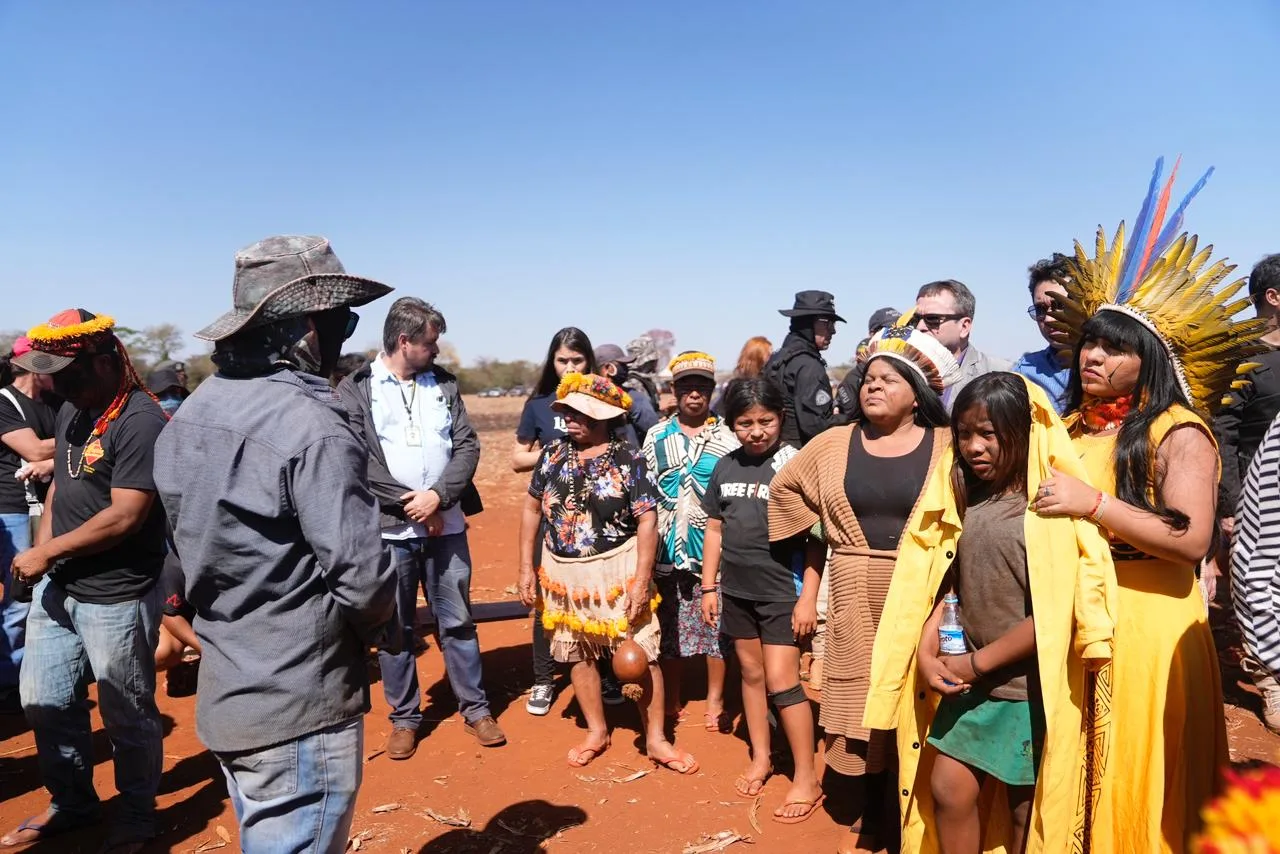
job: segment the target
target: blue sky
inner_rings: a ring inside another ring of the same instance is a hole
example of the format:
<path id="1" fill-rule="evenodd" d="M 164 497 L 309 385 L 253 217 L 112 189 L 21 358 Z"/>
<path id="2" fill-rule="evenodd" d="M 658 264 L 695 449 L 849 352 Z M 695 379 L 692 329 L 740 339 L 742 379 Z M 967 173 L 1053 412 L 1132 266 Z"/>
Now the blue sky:
<path id="1" fill-rule="evenodd" d="M 800 288 L 830 289 L 851 325 L 829 353 L 833 364 L 848 359 L 872 309 L 910 303 L 920 283 L 958 277 L 977 293 L 976 346 L 1007 357 L 1040 344 L 1025 310 L 1027 264 L 1136 213 L 1155 156 L 1183 154 L 1183 187 L 1211 164 L 1218 171 L 1192 208 L 1187 223 L 1243 267 L 1280 248 L 1274 211 L 1280 190 L 1275 84 L 1280 78 L 1280 7 L 1271 0 L 1041 3 L 675 2 L 291 2 L 114 2 L 0 3 L 0 233 L 2 328 L 27 327 L 72 304 L 111 314 L 130 327 L 173 321 L 190 334 L 229 307 L 233 252 L 266 234 L 324 233 L 352 273 L 372 276 L 441 306 L 461 357 L 540 358 L 553 331 L 578 324 L 598 343 L 625 341 L 650 327 L 670 328 L 679 343 L 730 361 L 751 334 L 782 341 L 786 322 L 777 313 Z M 368 307 L 354 345 L 375 344 L 388 299 Z"/>

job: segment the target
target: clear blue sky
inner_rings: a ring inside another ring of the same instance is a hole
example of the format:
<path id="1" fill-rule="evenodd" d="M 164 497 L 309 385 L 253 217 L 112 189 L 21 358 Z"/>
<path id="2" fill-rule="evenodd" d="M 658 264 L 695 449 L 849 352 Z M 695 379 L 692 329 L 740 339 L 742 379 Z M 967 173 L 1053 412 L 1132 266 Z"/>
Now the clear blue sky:
<path id="1" fill-rule="evenodd" d="M 679 344 L 731 360 L 748 335 L 783 337 L 786 322 L 776 313 L 799 288 L 829 289 L 852 326 L 835 340 L 830 361 L 846 361 L 875 307 L 910 304 L 920 283 L 947 276 L 964 280 L 979 297 L 974 343 L 1006 357 L 1040 344 L 1025 314 L 1027 264 L 1136 213 L 1155 156 L 1183 154 L 1184 187 L 1210 164 L 1219 170 L 1191 209 L 1188 224 L 1247 270 L 1263 253 L 1279 250 L 1280 122 L 1274 101 L 1280 74 L 1280 7 L 1273 0 L 1061 3 L 625 2 L 550 0 L 363 3 L 273 0 L 0 2 L 0 279 L 2 328 L 26 327 L 71 304 L 113 314 L 130 327 L 173 321 L 190 334 L 229 307 L 233 252 L 270 233 L 328 235 L 348 268 L 439 304 L 461 357 L 540 358 L 552 332 L 567 323 L 584 327 L 596 343 L 623 342 L 650 327 L 671 328 Z M 388 299 L 368 307 L 355 346 L 376 343 Z"/>

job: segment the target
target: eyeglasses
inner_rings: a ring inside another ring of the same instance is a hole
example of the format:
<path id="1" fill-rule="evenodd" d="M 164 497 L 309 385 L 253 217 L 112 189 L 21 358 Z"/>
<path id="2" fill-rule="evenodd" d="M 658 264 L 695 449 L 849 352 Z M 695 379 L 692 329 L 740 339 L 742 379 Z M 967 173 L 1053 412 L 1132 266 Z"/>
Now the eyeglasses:
<path id="1" fill-rule="evenodd" d="M 696 392 L 705 398 L 715 391 L 715 383 L 704 382 L 702 383 L 679 383 L 674 385 L 673 392 L 677 397 L 684 397 Z"/>
<path id="2" fill-rule="evenodd" d="M 349 311 L 348 317 L 344 333 L 344 341 L 352 337 L 358 325 L 359 319 L 359 315 L 353 311 Z"/>
<path id="3" fill-rule="evenodd" d="M 1025 310 L 1028 316 L 1037 320 L 1043 320 L 1048 317 L 1051 307 L 1046 305 L 1032 305 Z"/>
<path id="4" fill-rule="evenodd" d="M 966 317 L 968 315 L 958 314 L 922 314 L 917 316 L 918 322 L 924 323 L 927 328 L 931 330 L 937 330 L 945 323 L 949 321 L 957 321 Z"/>

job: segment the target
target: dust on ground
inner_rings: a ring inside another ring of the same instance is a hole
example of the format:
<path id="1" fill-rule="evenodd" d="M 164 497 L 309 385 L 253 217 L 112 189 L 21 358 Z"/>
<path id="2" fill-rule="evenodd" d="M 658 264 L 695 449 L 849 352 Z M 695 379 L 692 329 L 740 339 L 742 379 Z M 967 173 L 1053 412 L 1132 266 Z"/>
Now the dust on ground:
<path id="1" fill-rule="evenodd" d="M 732 782 L 748 763 L 745 725 L 737 712 L 733 734 L 710 733 L 703 728 L 705 679 L 691 666 L 684 681 L 689 719 L 675 730 L 676 745 L 695 754 L 702 769 L 690 778 L 653 767 L 638 751 L 639 719 L 632 705 L 609 710 L 613 746 L 588 768 L 569 768 L 564 754 L 582 738 L 584 723 L 565 681 L 549 716 L 535 719 L 523 710 L 530 678 L 529 617 L 480 624 L 486 684 L 493 710 L 510 739 L 507 747 L 485 750 L 464 732 L 433 639 L 418 660 L 427 716 L 416 756 L 393 763 L 379 750 L 391 729 L 378 683 L 372 687 L 372 711 L 365 717 L 365 773 L 352 832 L 352 850 L 398 854 L 524 854 L 528 852 L 679 852 L 711 835 L 727 832 L 752 837 L 753 846 L 728 849 L 765 853 L 831 849 L 860 805 L 833 786 L 823 809 L 805 824 L 787 827 L 769 821 L 789 785 L 785 776 L 775 776 L 766 784 L 752 827 L 754 800 L 737 795 Z M 159 797 L 159 836 L 149 852 L 237 851 L 236 823 L 219 766 L 194 736 L 195 697 L 169 698 L 162 688 L 157 697 L 165 728 L 164 772 Z M 528 480 L 509 471 L 508 462 L 523 398 L 467 399 L 468 410 L 481 433 L 483 451 L 477 479 L 486 511 L 471 519 L 470 540 L 474 563 L 473 594 L 478 604 L 510 599 L 516 576 L 519 514 Z M 1260 699 L 1238 667 L 1238 643 L 1220 606 L 1214 612 L 1226 691 L 1233 762 L 1278 761 L 1280 741 L 1259 723 Z M 46 807 L 48 798 L 40 785 L 33 737 L 21 718 L 0 717 L 0 829 L 6 830 Z M 114 796 L 110 748 L 94 708 L 95 782 L 104 801 Z M 34 846 L 27 851 L 66 854 L 95 851 L 101 842 L 101 830 L 86 830 Z"/>

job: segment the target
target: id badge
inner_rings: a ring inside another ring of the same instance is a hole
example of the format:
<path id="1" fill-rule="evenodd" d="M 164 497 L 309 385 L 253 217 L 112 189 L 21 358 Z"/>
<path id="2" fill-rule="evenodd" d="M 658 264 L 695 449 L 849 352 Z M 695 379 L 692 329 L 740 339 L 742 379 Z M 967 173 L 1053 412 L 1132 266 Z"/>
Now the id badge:
<path id="1" fill-rule="evenodd" d="M 412 447 L 420 447 L 422 439 L 420 428 L 416 425 L 410 425 L 405 428 L 405 441 L 407 446 Z"/>

